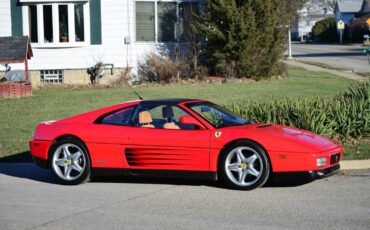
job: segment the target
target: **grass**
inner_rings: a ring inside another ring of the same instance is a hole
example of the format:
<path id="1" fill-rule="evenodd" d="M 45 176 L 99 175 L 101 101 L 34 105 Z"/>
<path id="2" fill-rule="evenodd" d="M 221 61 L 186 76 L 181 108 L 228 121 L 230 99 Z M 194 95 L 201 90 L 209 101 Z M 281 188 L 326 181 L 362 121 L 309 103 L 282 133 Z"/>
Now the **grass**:
<path id="1" fill-rule="evenodd" d="M 33 96 L 29 98 L 13 99 L 0 100 L 0 116 L 2 120 L 0 124 L 0 157 L 9 156 L 19 154 L 28 150 L 28 140 L 31 138 L 37 124 L 42 121 L 58 119 L 87 111 L 130 100 L 138 99 L 131 88 L 81 88 L 79 89 L 43 89 L 33 91 Z M 143 98 L 200 98 L 209 100 L 219 104 L 226 104 L 230 102 L 235 102 L 247 100 L 269 100 L 273 98 L 294 97 L 306 98 L 304 97 L 331 96 L 336 95 L 341 91 L 346 89 L 353 81 L 327 73 L 315 72 L 311 72 L 300 68 L 289 66 L 289 77 L 282 80 L 264 81 L 234 84 L 210 84 L 178 85 L 147 87 L 138 87 L 135 89 Z M 365 158 L 370 158 L 370 156 L 356 155 Z"/>
<path id="2" fill-rule="evenodd" d="M 356 145 L 353 145 L 345 146 L 345 153 L 343 157 L 343 159 L 348 160 L 366 159 L 370 159 L 370 137 L 364 137 L 363 139 L 362 137 Z"/>

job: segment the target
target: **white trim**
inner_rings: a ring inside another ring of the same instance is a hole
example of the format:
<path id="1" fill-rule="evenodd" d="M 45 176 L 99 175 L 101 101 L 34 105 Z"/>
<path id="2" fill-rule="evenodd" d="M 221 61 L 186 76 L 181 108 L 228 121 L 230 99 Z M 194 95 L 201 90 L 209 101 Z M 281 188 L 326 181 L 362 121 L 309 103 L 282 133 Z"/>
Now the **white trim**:
<path id="1" fill-rule="evenodd" d="M 59 42 L 57 43 L 46 43 L 42 44 L 36 43 L 32 43 L 32 48 L 41 48 L 39 49 L 45 48 L 49 49 L 56 48 L 67 48 L 84 47 L 89 45 L 83 42 L 76 42 L 72 43 L 66 42 Z"/>
<path id="2" fill-rule="evenodd" d="M 38 40 L 37 44 L 43 44 L 44 42 L 44 24 L 43 9 L 43 5 L 37 5 L 37 16 L 38 34 Z M 29 23 L 28 19 L 27 21 L 24 21 L 24 23 Z M 27 5 L 26 7 L 28 7 Z"/>
<path id="3" fill-rule="evenodd" d="M 80 45 L 86 46 L 90 44 L 90 10 L 90 4 L 88 1 L 87 3 L 83 5 L 84 11 L 84 28 L 85 32 L 84 37 L 84 41 L 82 42 L 75 42 L 78 44 L 82 44 Z M 102 44 L 103 42 L 103 36 L 102 38 Z"/>
<path id="4" fill-rule="evenodd" d="M 52 20 L 53 38 L 53 42 L 47 44 L 58 44 L 59 42 L 59 13 L 58 4 L 54 3 L 52 5 Z"/>
<path id="5" fill-rule="evenodd" d="M 29 23 L 22 23 L 23 31 L 23 35 L 28 36 L 29 36 Z M 24 19 L 26 18 L 28 22 L 29 20 L 29 11 L 28 7 L 26 8 L 22 8 L 22 18 Z"/>
<path id="6" fill-rule="evenodd" d="M 154 23 L 155 25 L 154 34 L 155 38 L 154 39 L 154 43 L 158 43 L 158 1 L 157 0 L 153 1 L 154 3 L 154 15 L 155 13 L 154 17 L 155 19 Z"/>
<path id="7" fill-rule="evenodd" d="M 67 5 L 68 11 L 68 43 L 74 43 L 76 42 L 75 35 L 75 8 L 74 10 L 75 6 L 74 4 L 69 4 Z"/>
<path id="8" fill-rule="evenodd" d="M 34 3 L 38 4 L 53 3 L 66 3 L 71 2 L 69 3 L 80 2 L 87 2 L 90 0 L 43 0 L 45 1 L 41 0 L 19 0 L 20 3 Z"/>

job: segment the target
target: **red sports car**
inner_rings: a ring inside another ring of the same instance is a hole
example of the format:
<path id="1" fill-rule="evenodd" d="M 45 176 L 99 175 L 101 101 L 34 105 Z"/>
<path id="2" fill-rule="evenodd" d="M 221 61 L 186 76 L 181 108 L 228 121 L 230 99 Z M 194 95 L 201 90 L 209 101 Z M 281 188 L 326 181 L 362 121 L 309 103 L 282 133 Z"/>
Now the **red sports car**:
<path id="1" fill-rule="evenodd" d="M 330 175 L 338 171 L 343 150 L 341 146 L 319 135 L 295 128 L 278 125 L 256 123 L 243 119 L 208 101 L 191 99 L 159 99 L 157 100 L 141 100 L 128 102 L 66 118 L 61 120 L 42 122 L 38 125 L 33 138 L 30 142 L 30 147 L 35 163 L 41 167 L 50 168 L 57 181 L 64 184 L 79 184 L 85 182 L 93 175 L 101 173 L 107 174 L 177 177 L 188 177 L 198 179 L 221 180 L 232 188 L 249 190 L 263 185 L 272 172 L 308 172 L 319 177 Z"/>

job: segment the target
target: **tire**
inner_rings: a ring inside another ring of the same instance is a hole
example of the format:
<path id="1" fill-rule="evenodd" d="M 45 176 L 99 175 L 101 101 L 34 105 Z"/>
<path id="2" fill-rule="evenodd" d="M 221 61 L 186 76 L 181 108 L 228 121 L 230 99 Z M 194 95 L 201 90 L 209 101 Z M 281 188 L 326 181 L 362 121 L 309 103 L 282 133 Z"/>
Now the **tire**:
<path id="1" fill-rule="evenodd" d="M 55 143 L 51 148 L 49 152 L 49 161 L 50 169 L 52 174 L 55 178 L 58 183 L 66 185 L 75 185 L 84 183 L 89 181 L 91 173 L 91 162 L 90 157 L 84 143 L 75 138 L 69 137 Z"/>
<path id="2" fill-rule="evenodd" d="M 245 190 L 251 190 L 263 186 L 267 181 L 270 174 L 270 166 L 269 159 L 265 151 L 257 144 L 253 142 L 249 141 L 239 141 L 232 144 L 223 151 L 219 161 L 219 169 L 220 179 L 229 187 L 234 189 Z"/>

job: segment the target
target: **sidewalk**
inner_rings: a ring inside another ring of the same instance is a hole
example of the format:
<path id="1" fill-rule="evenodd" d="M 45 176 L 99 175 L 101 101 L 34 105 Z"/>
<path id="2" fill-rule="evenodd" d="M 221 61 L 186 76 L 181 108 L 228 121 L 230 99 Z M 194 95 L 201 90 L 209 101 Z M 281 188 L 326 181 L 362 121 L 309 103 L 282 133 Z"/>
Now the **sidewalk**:
<path id="1" fill-rule="evenodd" d="M 340 162 L 341 170 L 353 170 L 366 169 L 370 169 L 370 159 L 368 160 L 345 160 Z"/>
<path id="2" fill-rule="evenodd" d="M 366 81 L 368 78 L 357 75 L 352 73 L 344 72 L 336 70 L 320 67 L 313 65 L 308 64 L 297 61 L 293 59 L 294 60 L 285 60 L 284 62 L 290 65 L 303 68 L 309 70 L 309 71 L 324 72 L 330 73 L 335 75 L 353 80 L 360 81 Z"/>

